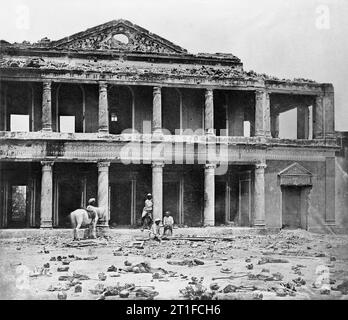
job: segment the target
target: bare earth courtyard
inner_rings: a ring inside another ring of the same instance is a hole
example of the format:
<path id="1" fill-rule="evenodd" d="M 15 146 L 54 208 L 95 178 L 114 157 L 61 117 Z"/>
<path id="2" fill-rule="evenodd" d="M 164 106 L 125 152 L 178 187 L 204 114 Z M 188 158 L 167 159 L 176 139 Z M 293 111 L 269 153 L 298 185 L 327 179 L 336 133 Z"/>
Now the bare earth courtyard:
<path id="1" fill-rule="evenodd" d="M 71 230 L 0 230 L 0 299 L 180 299 L 348 299 L 348 235 L 316 234 L 301 230 L 285 231 L 264 235 L 258 229 L 215 227 L 212 228 L 180 228 L 174 230 L 174 239 L 158 241 L 138 241 L 147 236 L 147 232 L 136 229 L 109 229 L 108 238 L 71 242 Z"/>

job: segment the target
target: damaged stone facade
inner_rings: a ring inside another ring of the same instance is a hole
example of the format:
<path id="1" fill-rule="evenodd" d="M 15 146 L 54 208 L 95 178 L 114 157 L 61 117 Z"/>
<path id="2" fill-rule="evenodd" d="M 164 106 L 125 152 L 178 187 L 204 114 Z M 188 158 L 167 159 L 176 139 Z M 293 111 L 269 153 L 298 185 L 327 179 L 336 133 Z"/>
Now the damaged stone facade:
<path id="1" fill-rule="evenodd" d="M 45 228 L 69 226 L 68 214 L 75 209 L 84 206 L 90 197 L 96 197 L 99 206 L 108 207 L 110 226 L 139 225 L 145 196 L 149 191 L 153 194 L 154 216 L 161 218 L 164 211 L 170 210 L 177 225 L 193 226 L 229 224 L 239 226 L 269 228 L 301 228 L 313 231 L 326 231 L 338 228 L 335 215 L 335 153 L 338 149 L 334 128 L 334 90 L 331 84 L 322 84 L 306 79 L 280 79 L 251 71 L 245 71 L 240 59 L 231 54 L 190 54 L 184 49 L 126 20 L 116 20 L 56 41 L 45 38 L 35 44 L 0 42 L 0 182 L 0 224 L 2 228 L 19 227 L 40 227 Z M 291 109 L 297 109 L 297 139 L 279 139 L 279 115 Z M 28 131 L 13 130 L 13 121 L 17 115 L 26 116 Z M 131 142 L 138 148 L 126 162 L 129 153 L 125 153 Z M 251 129 L 246 133 L 247 123 Z"/>

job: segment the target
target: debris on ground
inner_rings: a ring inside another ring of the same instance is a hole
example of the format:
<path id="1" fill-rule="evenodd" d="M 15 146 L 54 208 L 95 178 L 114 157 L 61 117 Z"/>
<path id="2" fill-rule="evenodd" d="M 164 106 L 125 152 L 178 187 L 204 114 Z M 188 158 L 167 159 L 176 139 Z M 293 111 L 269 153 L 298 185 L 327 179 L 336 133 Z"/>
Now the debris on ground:
<path id="1" fill-rule="evenodd" d="M 262 257 L 261 260 L 258 261 L 258 265 L 260 265 L 270 263 L 289 263 L 289 260 L 277 258 L 266 257 Z"/>
<path id="2" fill-rule="evenodd" d="M 98 273 L 98 279 L 101 281 L 105 281 L 107 278 L 106 274 L 102 272 L 103 273 Z"/>
<path id="3" fill-rule="evenodd" d="M 182 260 L 173 261 L 175 260 L 173 260 L 167 261 L 168 264 L 173 265 L 186 266 L 191 267 L 199 265 L 203 265 L 205 263 L 201 260 L 197 259 L 186 259 Z"/>
<path id="4" fill-rule="evenodd" d="M 297 286 L 302 286 L 306 284 L 306 282 L 303 278 L 299 277 L 297 278 L 296 278 L 292 280 L 295 284 Z"/>
<path id="5" fill-rule="evenodd" d="M 82 292 L 82 286 L 80 285 L 76 285 L 74 291 L 75 293 L 79 293 Z"/>
<path id="6" fill-rule="evenodd" d="M 254 280 L 271 281 L 282 281 L 284 277 L 283 276 L 281 273 L 277 272 L 278 273 L 274 273 L 271 275 L 263 273 L 255 274 L 248 274 L 248 279 L 250 280 Z"/>
<path id="7" fill-rule="evenodd" d="M 155 291 L 154 288 L 150 289 L 144 288 L 139 288 L 135 290 L 134 289 L 135 295 L 136 297 L 143 298 L 151 300 L 156 296 L 159 295 L 159 292 Z"/>
<path id="8" fill-rule="evenodd" d="M 321 289 L 320 287 L 320 294 L 323 295 L 330 295 L 331 291 L 330 286 L 328 285 L 323 285 Z"/>
<path id="9" fill-rule="evenodd" d="M 66 275 L 59 276 L 58 280 L 61 281 L 73 281 L 74 279 L 81 280 L 90 280 L 89 276 L 81 274 L 80 274 L 73 272 L 73 274 L 72 276 Z"/>
<path id="10" fill-rule="evenodd" d="M 125 289 L 119 292 L 119 296 L 122 298 L 128 298 L 130 293 L 128 290 Z"/>
<path id="11" fill-rule="evenodd" d="M 219 289 L 221 287 L 216 283 L 211 283 L 210 285 L 210 289 L 214 291 Z"/>
<path id="12" fill-rule="evenodd" d="M 114 266 L 114 265 L 110 265 L 112 266 L 108 267 L 107 272 L 117 272 L 118 271 L 117 267 Z"/>
<path id="13" fill-rule="evenodd" d="M 237 273 L 239 274 L 229 276 L 221 277 L 213 277 L 212 280 L 214 281 L 216 280 L 227 279 L 231 280 L 244 277 L 248 277 L 250 273 Z"/>
<path id="14" fill-rule="evenodd" d="M 62 266 L 57 268 L 57 272 L 66 272 L 70 269 L 69 268 L 68 266 Z"/>
<path id="15" fill-rule="evenodd" d="M 295 296 L 297 291 L 294 284 L 289 282 L 285 282 L 287 283 L 280 283 L 280 286 L 276 287 L 270 287 L 268 290 L 268 291 L 275 292 L 277 296 L 284 297 L 288 295 L 291 296 Z"/>
<path id="16" fill-rule="evenodd" d="M 136 286 L 132 283 L 127 283 L 121 286 L 118 282 L 116 286 L 109 286 L 105 287 L 101 282 L 94 287 L 96 288 L 88 290 L 93 294 L 98 295 L 102 295 L 98 298 L 102 300 L 109 296 L 118 296 L 121 298 L 127 298 L 131 295 L 134 295 L 135 297 L 139 297 L 147 299 L 152 299 L 159 294 L 157 291 L 155 291 L 153 286 Z"/>
<path id="17" fill-rule="evenodd" d="M 205 287 L 201 284 L 197 284 L 188 286 L 183 289 L 179 290 L 180 294 L 185 298 L 189 300 L 211 300 L 213 299 L 215 294 L 214 291 L 210 291 Z"/>
<path id="18" fill-rule="evenodd" d="M 29 273 L 29 277 L 33 277 L 46 276 L 52 276 L 52 272 L 51 274 L 49 267 L 48 268 L 44 266 L 45 267 L 35 267 L 33 271 Z"/>
<path id="19" fill-rule="evenodd" d="M 144 241 L 136 241 L 132 242 L 131 246 L 137 249 L 144 249 Z"/>
<path id="20" fill-rule="evenodd" d="M 92 247 L 104 246 L 108 244 L 108 240 L 107 242 L 104 238 L 100 240 L 98 239 L 89 239 L 77 240 L 69 242 L 64 245 L 67 247 L 75 247 L 73 248 L 81 247 L 94 246 Z"/>
<path id="21" fill-rule="evenodd" d="M 342 283 L 333 288 L 331 289 L 335 291 L 340 291 L 343 295 L 347 295 L 348 293 L 348 280 L 344 280 Z"/>
<path id="22" fill-rule="evenodd" d="M 67 295 L 65 291 L 62 291 L 58 292 L 57 296 L 59 300 L 65 300 L 67 299 Z"/>

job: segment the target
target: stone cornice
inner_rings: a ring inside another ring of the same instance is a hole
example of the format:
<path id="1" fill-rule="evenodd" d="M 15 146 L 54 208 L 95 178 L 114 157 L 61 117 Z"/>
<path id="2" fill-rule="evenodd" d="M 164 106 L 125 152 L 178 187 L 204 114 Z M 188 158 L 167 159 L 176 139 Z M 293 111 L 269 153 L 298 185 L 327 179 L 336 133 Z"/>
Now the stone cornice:
<path id="1" fill-rule="evenodd" d="M 145 134 L 137 133 L 133 134 L 129 133 L 120 135 L 116 135 L 104 133 L 70 133 L 48 132 L 36 131 L 38 132 L 18 132 L 0 131 L 0 141 L 11 143 L 12 142 L 20 141 L 24 142 L 35 141 L 74 142 L 93 142 L 97 143 L 101 142 L 116 143 L 125 143 L 129 142 L 140 143 L 152 142 L 157 143 L 187 143 L 191 144 L 195 143 L 202 144 L 216 144 L 241 145 L 265 148 L 282 147 L 292 148 L 325 149 L 339 149 L 335 139 L 320 139 L 306 140 L 278 139 L 259 137 L 218 136 L 212 135 L 167 135 Z"/>

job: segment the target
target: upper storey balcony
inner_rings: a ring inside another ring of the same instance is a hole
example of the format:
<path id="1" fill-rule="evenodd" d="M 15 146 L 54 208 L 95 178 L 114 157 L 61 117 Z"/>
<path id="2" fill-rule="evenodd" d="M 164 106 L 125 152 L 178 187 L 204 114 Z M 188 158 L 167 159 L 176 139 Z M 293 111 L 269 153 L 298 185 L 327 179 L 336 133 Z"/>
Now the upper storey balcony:
<path id="1" fill-rule="evenodd" d="M 188 88 L 163 86 L 122 85 L 104 82 L 90 83 L 19 81 L 0 81 L 0 129 L 2 138 L 19 137 L 66 139 L 116 139 L 152 134 L 156 132 L 168 139 L 174 139 L 178 136 L 208 136 L 219 141 L 228 141 L 232 143 L 262 143 L 266 141 L 274 143 L 303 143 L 310 144 L 311 139 L 317 143 L 334 138 L 334 112 L 333 89 L 331 85 L 323 85 L 322 93 L 315 95 L 281 93 L 259 88 L 254 90 Z"/>

